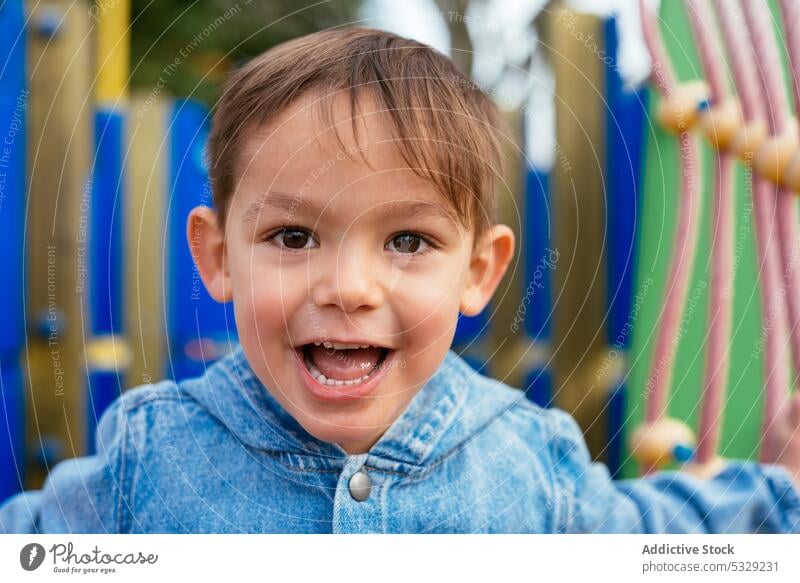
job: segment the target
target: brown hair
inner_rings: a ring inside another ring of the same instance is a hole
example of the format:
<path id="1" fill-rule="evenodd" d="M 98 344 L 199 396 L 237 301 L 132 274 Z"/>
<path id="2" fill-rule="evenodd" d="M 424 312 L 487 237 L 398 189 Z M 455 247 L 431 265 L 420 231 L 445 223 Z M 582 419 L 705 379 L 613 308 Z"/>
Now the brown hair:
<path id="1" fill-rule="evenodd" d="M 366 90 L 389 115 L 401 154 L 410 168 L 420 176 L 431 180 L 452 205 L 465 228 L 474 227 L 477 239 L 496 219 L 496 176 L 502 173 L 500 138 L 503 122 L 493 102 L 444 55 L 424 44 L 377 29 L 351 27 L 318 32 L 283 43 L 258 56 L 233 73 L 226 82 L 214 113 L 208 151 L 215 206 L 223 226 L 229 201 L 237 185 L 237 159 L 250 130 L 267 124 L 299 97 L 313 90 L 328 94 L 344 90 L 349 92 L 355 134 L 359 90 Z"/>

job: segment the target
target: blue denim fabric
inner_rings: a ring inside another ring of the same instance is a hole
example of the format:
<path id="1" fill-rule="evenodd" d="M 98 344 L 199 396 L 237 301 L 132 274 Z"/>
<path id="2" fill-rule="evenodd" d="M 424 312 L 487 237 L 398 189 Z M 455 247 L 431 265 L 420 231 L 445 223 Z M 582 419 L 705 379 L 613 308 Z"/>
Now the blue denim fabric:
<path id="1" fill-rule="evenodd" d="M 533 532 L 800 532 L 800 499 L 783 467 L 735 461 L 714 479 L 702 481 L 681 473 L 663 472 L 642 479 L 613 482 L 604 465 L 591 462 L 581 431 L 572 418 L 561 410 L 540 408 L 525 399 L 520 391 L 476 373 L 452 350 L 404 412 L 367 454 L 349 455 L 337 445 L 314 439 L 282 408 L 256 378 L 240 348 L 207 370 L 205 376 L 177 384 L 167 381 L 127 391 L 102 417 L 97 434 L 97 455 L 62 462 L 54 468 L 42 490 L 21 493 L 0 506 L 0 531 L 53 533 L 232 532 Z M 372 481 L 368 499 L 358 502 L 347 489 L 351 476 L 361 469 Z"/>

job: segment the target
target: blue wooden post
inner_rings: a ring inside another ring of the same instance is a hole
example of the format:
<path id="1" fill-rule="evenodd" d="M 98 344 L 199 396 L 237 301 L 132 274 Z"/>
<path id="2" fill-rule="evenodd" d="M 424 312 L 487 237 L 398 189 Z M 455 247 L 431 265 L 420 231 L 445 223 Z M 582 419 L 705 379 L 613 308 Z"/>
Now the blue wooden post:
<path id="1" fill-rule="evenodd" d="M 525 231 L 524 268 L 526 286 L 523 292 L 523 303 L 525 307 L 524 330 L 533 343 L 534 358 L 533 365 L 527 373 L 524 390 L 530 400 L 543 407 L 551 407 L 553 398 L 553 377 L 548 365 L 553 313 L 552 296 L 552 275 L 557 259 L 557 253 L 552 244 L 553 234 L 551 229 L 552 225 L 549 172 L 527 164 L 525 175 L 524 227 Z M 525 141 L 537 138 L 525 135 Z"/>
<path id="2" fill-rule="evenodd" d="M 88 453 L 94 452 L 94 437 L 97 423 L 103 412 L 121 393 L 124 382 L 124 370 L 128 363 L 127 347 L 123 338 L 123 222 L 122 217 L 124 194 L 123 144 L 125 113 L 118 108 L 102 106 L 94 114 L 94 133 L 95 155 L 92 171 L 91 193 L 89 282 L 90 316 L 92 339 L 87 347 L 88 381 L 86 444 Z"/>
<path id="3" fill-rule="evenodd" d="M 27 102 L 25 67 L 25 17 L 22 0 L 10 0 L 0 5 L 0 53 L 5 61 L 0 70 L 0 246 L 3 250 L 4 281 L 0 288 L 0 502 L 22 489 L 25 471 L 24 424 L 24 383 L 20 368 L 20 353 L 24 345 L 24 315 L 25 271 L 24 218 L 26 194 L 25 125 Z"/>
<path id="4" fill-rule="evenodd" d="M 123 147 L 128 101 L 130 7 L 129 0 L 118 0 L 99 13 L 95 36 L 97 68 L 95 90 L 94 139 L 95 155 L 92 168 L 90 235 L 90 316 L 92 339 L 87 347 L 88 376 L 87 451 L 94 452 L 94 435 L 98 419 L 111 402 L 120 395 L 124 384 L 124 373 L 130 362 L 130 351 L 123 336 L 123 232 L 124 190 Z"/>
<path id="5" fill-rule="evenodd" d="M 166 275 L 167 295 L 166 305 L 169 358 L 167 376 L 178 380 L 203 374 L 206 367 L 228 351 L 237 338 L 231 303 L 220 305 L 209 296 L 193 263 L 191 250 L 186 239 L 186 228 L 189 212 L 197 205 L 212 205 L 212 197 L 205 152 L 209 128 L 209 112 L 204 106 L 194 100 L 176 100 L 169 117 L 169 198 L 166 211 L 167 217 L 166 231 L 167 259 Z"/>
<path id="6" fill-rule="evenodd" d="M 606 54 L 612 58 L 606 70 L 606 98 L 608 103 L 606 120 L 606 181 L 608 188 L 606 193 L 607 209 L 607 298 L 609 358 L 621 359 L 620 374 L 609 391 L 607 405 L 608 448 L 607 463 L 611 475 L 617 478 L 624 460 L 625 447 L 626 383 L 628 368 L 625 359 L 631 340 L 631 332 L 634 322 L 630 321 L 634 287 L 634 269 L 637 264 L 636 229 L 641 206 L 641 186 L 647 95 L 647 87 L 636 89 L 625 86 L 617 66 L 618 33 L 617 20 L 613 17 L 606 20 L 604 27 Z"/>

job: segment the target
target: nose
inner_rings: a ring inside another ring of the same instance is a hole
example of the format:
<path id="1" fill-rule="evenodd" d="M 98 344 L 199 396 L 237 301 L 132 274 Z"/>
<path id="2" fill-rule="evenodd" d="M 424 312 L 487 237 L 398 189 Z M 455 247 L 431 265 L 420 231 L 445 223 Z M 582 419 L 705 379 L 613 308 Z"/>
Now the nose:
<path id="1" fill-rule="evenodd" d="M 363 308 L 377 308 L 384 300 L 384 292 L 381 280 L 381 270 L 374 258 L 370 258 L 367 253 L 357 251 L 352 245 L 349 249 L 344 246 L 338 248 L 337 257 L 322 258 L 328 264 L 319 265 L 320 273 L 313 286 L 312 296 L 317 307 L 336 306 L 346 312 L 354 312 Z"/>

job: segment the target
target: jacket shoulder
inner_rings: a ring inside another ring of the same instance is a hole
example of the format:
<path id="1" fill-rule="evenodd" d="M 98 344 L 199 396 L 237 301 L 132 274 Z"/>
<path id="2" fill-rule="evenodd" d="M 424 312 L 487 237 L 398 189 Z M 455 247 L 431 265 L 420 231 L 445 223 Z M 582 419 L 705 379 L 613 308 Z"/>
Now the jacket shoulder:
<path id="1" fill-rule="evenodd" d="M 179 401 L 181 397 L 179 386 L 177 383 L 171 380 L 163 380 L 156 383 L 143 385 L 128 389 L 118 398 L 119 404 L 123 411 L 131 413 L 143 408 L 147 408 L 154 403 L 162 403 Z"/>
<path id="2" fill-rule="evenodd" d="M 501 381 L 479 373 L 471 374 L 465 388 L 464 405 L 458 425 L 463 437 L 478 444 L 483 443 L 493 443 L 499 440 L 526 448 L 535 448 L 541 455 L 546 453 L 549 458 L 551 453 L 559 449 L 559 442 L 565 439 L 570 442 L 582 440 L 582 434 L 571 416 L 559 408 L 544 408 L 529 400 L 524 392 Z"/>
<path id="3" fill-rule="evenodd" d="M 483 375 L 477 374 L 474 378 L 470 392 L 469 399 L 472 407 L 484 408 L 487 401 L 492 402 L 493 423 L 506 427 L 512 427 L 525 432 L 533 430 L 537 431 L 546 428 L 551 428 L 555 419 L 567 414 L 556 408 L 544 408 L 531 401 L 522 390 L 511 386 L 502 381 Z"/>
<path id="4" fill-rule="evenodd" d="M 186 419 L 204 419 L 202 408 L 197 402 L 182 393 L 178 384 L 170 380 L 141 386 L 125 391 L 105 410 L 98 421 L 94 439 L 94 451 L 92 455 L 64 460 L 53 467 L 41 490 L 22 492 L 0 505 L 0 532 L 31 533 L 105 533 L 126 532 L 130 521 L 126 496 L 131 490 L 140 466 L 153 456 L 163 454 L 164 438 L 180 435 L 179 425 L 186 425 Z"/>

